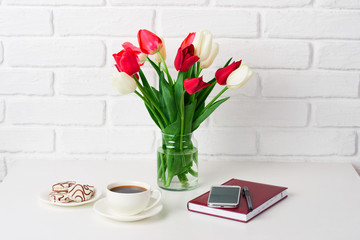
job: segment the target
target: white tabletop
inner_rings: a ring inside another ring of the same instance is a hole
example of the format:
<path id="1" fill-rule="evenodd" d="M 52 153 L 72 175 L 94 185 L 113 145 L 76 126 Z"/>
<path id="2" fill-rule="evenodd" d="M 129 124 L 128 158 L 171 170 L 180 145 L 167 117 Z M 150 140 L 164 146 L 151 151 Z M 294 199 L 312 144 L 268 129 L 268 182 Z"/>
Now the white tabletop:
<path id="1" fill-rule="evenodd" d="M 0 238 L 5 240 L 10 239 L 150 239 L 236 239 L 274 239 L 348 239 L 360 239 L 360 182 L 358 176 L 350 164 L 330 163 L 275 163 L 253 162 L 200 162 L 200 187 L 192 191 L 180 192 L 162 191 L 164 208 L 158 215 L 138 222 L 117 222 L 97 215 L 92 208 L 92 204 L 70 208 L 50 206 L 39 201 L 38 196 L 42 190 L 59 181 L 66 180 L 73 180 L 94 185 L 103 190 L 107 183 L 118 180 L 134 180 L 145 181 L 155 186 L 156 165 L 155 161 L 42 161 L 17 161 L 0 187 Z M 233 177 L 241 179 L 288 187 L 289 197 L 247 223 L 238 222 L 187 211 L 186 202 L 208 190 L 210 186 L 222 183 Z"/>

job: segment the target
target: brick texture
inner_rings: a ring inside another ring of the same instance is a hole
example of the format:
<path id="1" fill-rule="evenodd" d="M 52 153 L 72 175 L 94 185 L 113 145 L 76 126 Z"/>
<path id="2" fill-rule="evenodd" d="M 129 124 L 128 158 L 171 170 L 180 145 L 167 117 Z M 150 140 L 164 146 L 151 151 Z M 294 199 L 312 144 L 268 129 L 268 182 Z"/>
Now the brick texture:
<path id="1" fill-rule="evenodd" d="M 162 31 L 165 36 L 180 36 L 184 33 L 198 31 L 205 29 L 210 30 L 215 36 L 238 37 L 256 37 L 258 34 L 258 29 L 257 25 L 258 21 L 257 13 L 246 11 L 218 9 L 216 10 L 190 10 L 184 11 L 180 9 L 167 9 L 160 12 L 160 23 Z M 224 27 L 224 22 L 233 23 L 234 25 L 230 32 L 228 28 Z M 201 21 L 199 21 L 199 16 L 201 16 Z"/>
<path id="2" fill-rule="evenodd" d="M 266 14 L 265 19 L 266 25 L 265 32 L 269 37 L 300 38 L 339 38 L 360 39 L 360 25 L 356 23 L 360 22 L 360 15 L 356 12 L 343 12 L 315 11 L 273 11 Z M 345 26 L 353 26 L 351 27 L 343 27 Z"/>
<path id="3" fill-rule="evenodd" d="M 359 74 L 351 72 L 337 72 L 315 71 L 291 71 L 284 70 L 280 71 L 263 71 L 260 73 L 262 82 L 262 95 L 268 97 L 299 97 L 303 98 L 310 97 L 349 97 L 354 98 L 358 96 L 359 92 L 358 85 L 359 87 Z"/>
<path id="4" fill-rule="evenodd" d="M 277 40 L 247 40 L 225 39 L 217 40 L 222 48 L 219 55 L 214 61 L 214 65 L 218 67 L 222 67 L 232 55 L 236 61 L 242 59 L 252 66 L 254 68 L 273 68 L 296 69 L 305 69 L 309 67 L 310 63 L 311 52 L 309 44 L 305 42 L 300 42 Z M 224 47 L 226 46 L 232 46 L 230 47 Z"/>
<path id="5" fill-rule="evenodd" d="M 235 129 L 201 129 L 195 134 L 195 138 L 198 140 L 199 148 L 202 154 L 214 155 L 218 154 L 225 155 L 254 155 L 257 153 L 256 142 L 256 135 L 255 131 L 245 130 L 239 129 L 233 128 Z M 221 144 L 219 143 L 226 143 L 227 144 Z M 210 148 L 207 146 L 213 146 Z"/>
<path id="6" fill-rule="evenodd" d="M 0 42 L 0 65 L 3 61 L 3 45 L 1 41 Z"/>
<path id="7" fill-rule="evenodd" d="M 104 64 L 105 50 L 103 43 L 99 40 L 59 39 L 38 39 L 36 40 L 16 40 L 8 41 L 6 48 L 6 60 L 10 66 L 19 67 L 99 67 Z"/>
<path id="8" fill-rule="evenodd" d="M 318 0 L 315 2 L 317 6 L 321 7 L 330 8 L 342 8 L 355 9 L 359 9 L 360 7 L 360 1 L 358 0 L 349 0 L 345 1 L 337 0 Z"/>
<path id="9" fill-rule="evenodd" d="M 0 152 L 52 152 L 54 149 L 54 130 L 36 128 L 38 129 L 20 128 L 9 128 L 7 129 L 0 129 Z"/>
<path id="10" fill-rule="evenodd" d="M 6 167 L 6 163 L 3 157 L 0 157 L 0 182 L 5 178 L 7 170 Z"/>
<path id="11" fill-rule="evenodd" d="M 69 0 L 4 0 L 2 1 L 6 1 L 7 4 L 12 5 L 40 5 L 38 6 L 45 5 L 53 5 L 57 6 L 68 5 L 73 5 L 78 6 L 89 5 L 100 6 L 104 4 L 105 0 L 75 0 L 77 1 Z"/>
<path id="12" fill-rule="evenodd" d="M 8 121 L 14 124 L 44 124 L 67 125 L 100 125 L 103 123 L 104 107 L 104 102 L 100 101 L 84 100 L 56 100 L 48 99 L 47 101 L 35 100 L 27 100 L 15 100 L 7 102 L 7 121 Z"/>
<path id="13" fill-rule="evenodd" d="M 5 108 L 4 101 L 0 100 L 0 122 L 2 122 L 4 118 L 4 112 Z"/>
<path id="14" fill-rule="evenodd" d="M 219 53 L 212 65 L 200 73 L 206 82 L 211 80 L 219 68 L 223 67 L 230 57 L 248 63 L 255 73 L 251 80 L 240 89 L 226 91 L 220 98 L 231 97 L 210 116 L 194 134 L 199 143 L 200 155 L 206 160 L 301 161 L 327 161 L 350 162 L 360 171 L 359 132 L 360 124 L 360 27 L 360 0 L 251 0 L 199 0 L 195 1 L 179 0 L 170 1 L 162 0 L 0 0 L 0 182 L 6 175 L 5 164 L 18 159 L 62 159 L 66 160 L 97 159 L 109 160 L 132 159 L 154 159 L 156 141 L 160 132 L 152 121 L 143 104 L 136 94 L 121 96 L 112 88 L 110 76 L 116 71 L 112 54 L 121 51 L 123 42 L 131 42 L 138 47 L 137 33 L 139 29 L 149 29 L 164 38 L 167 51 L 166 62 L 172 75 L 176 77 L 174 62 L 179 46 L 188 33 L 205 29 L 213 32 L 213 41 L 219 43 Z M 147 61 L 142 68 L 152 86 L 158 87 L 159 81 L 156 73 Z M 225 87 L 217 85 L 211 93 L 207 103 Z"/>
<path id="15" fill-rule="evenodd" d="M 123 35 L 133 36 L 137 34 L 138 29 L 143 28 L 151 30 L 152 28 L 152 20 L 154 16 L 154 11 L 143 9 L 112 9 L 106 8 L 100 9 L 92 8 L 84 9 L 71 8 L 69 9 L 59 9 L 54 12 L 55 27 L 60 35 L 68 36 L 69 35 L 94 35 L 117 36 L 125 36 Z M 137 17 L 141 15 L 141 18 Z"/>
<path id="16" fill-rule="evenodd" d="M 286 102 L 282 101 L 248 101 L 235 100 L 224 103 L 213 115 L 215 126 L 280 126 L 284 127 L 305 126 L 307 122 L 308 104 L 303 102 L 291 101 Z"/>
<path id="17" fill-rule="evenodd" d="M 287 7 L 301 7 L 309 5 L 311 2 L 311 0 L 291 0 L 293 1 L 285 0 L 277 0 L 273 1 L 261 0 L 254 0 L 250 1 L 244 0 L 216 0 L 216 5 L 222 6 L 235 7 L 269 7 L 273 8 L 280 7 L 278 8 Z"/>
<path id="18" fill-rule="evenodd" d="M 31 35 L 50 36 L 53 32 L 51 20 L 51 11 L 44 9 L 38 9 L 26 8 L 20 9 L 6 8 L 0 9 L 0 36 L 13 36 L 24 35 L 22 36 Z"/>
<path id="19" fill-rule="evenodd" d="M 71 129 L 65 130 L 60 134 L 60 146 L 64 152 L 71 153 L 95 153 L 99 154 L 104 153 L 151 153 L 154 149 L 154 144 L 155 136 L 152 130 L 117 129 L 96 129 L 92 130 L 84 129 Z"/>
<path id="20" fill-rule="evenodd" d="M 317 46 L 317 57 L 315 60 L 319 68 L 328 69 L 336 69 L 345 70 L 349 69 L 360 70 L 360 42 L 327 42 L 321 43 Z"/>
<path id="21" fill-rule="evenodd" d="M 53 93 L 52 84 L 53 86 L 53 76 L 52 72 L 45 70 L 46 71 L 23 70 L 18 70 L 0 70 L 0 94 L 9 95 L 17 94 L 30 95 L 52 95 Z"/>
<path id="22" fill-rule="evenodd" d="M 264 155 L 351 155 L 355 154 L 356 148 L 355 144 L 356 142 L 356 136 L 354 132 L 348 131 L 265 131 L 260 134 L 260 143 L 259 145 L 260 153 Z"/>
<path id="23" fill-rule="evenodd" d="M 325 101 L 314 103 L 315 121 L 317 126 L 321 126 L 322 127 L 326 126 L 347 127 L 360 127 L 360 101 L 356 100 L 351 100 L 347 101 L 329 101 L 323 102 Z"/>

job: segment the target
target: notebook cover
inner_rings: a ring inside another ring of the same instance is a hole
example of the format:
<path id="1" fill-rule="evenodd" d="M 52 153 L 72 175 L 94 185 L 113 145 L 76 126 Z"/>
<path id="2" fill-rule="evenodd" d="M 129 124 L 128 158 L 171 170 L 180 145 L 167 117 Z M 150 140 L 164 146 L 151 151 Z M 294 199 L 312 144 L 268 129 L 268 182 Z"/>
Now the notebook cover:
<path id="1" fill-rule="evenodd" d="M 221 185 L 237 185 L 242 187 L 247 186 L 249 189 L 253 207 L 255 213 L 258 207 L 267 202 L 277 195 L 281 193 L 288 189 L 285 187 L 271 185 L 253 182 L 236 179 L 233 178 L 226 182 Z M 226 211 L 245 215 L 249 215 L 249 212 L 245 197 L 241 195 L 239 207 L 235 208 L 221 208 L 221 211 Z M 195 204 L 207 207 L 207 202 L 209 195 L 210 191 L 209 191 L 189 201 L 187 205 L 189 211 L 194 211 L 193 209 L 189 208 L 189 203 Z M 274 205 L 281 200 L 287 197 L 286 191 L 280 199 L 264 209 L 251 218 L 251 219 L 262 212 L 263 212 L 270 207 Z M 204 214 L 214 215 L 208 213 L 204 209 L 204 211 L 196 211 L 194 212 L 206 213 Z M 227 217 L 216 215 L 215 216 L 227 218 Z M 240 220 L 231 218 L 229 219 L 235 220 L 242 221 Z M 250 220 L 249 219 L 242 222 L 246 222 Z"/>

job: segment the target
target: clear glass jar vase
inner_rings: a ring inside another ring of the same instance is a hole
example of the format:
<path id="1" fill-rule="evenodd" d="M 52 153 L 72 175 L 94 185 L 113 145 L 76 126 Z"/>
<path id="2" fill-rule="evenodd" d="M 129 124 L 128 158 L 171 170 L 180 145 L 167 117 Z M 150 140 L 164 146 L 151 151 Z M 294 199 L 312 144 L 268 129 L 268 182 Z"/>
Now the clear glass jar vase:
<path id="1" fill-rule="evenodd" d="M 197 142 L 194 138 L 192 133 L 184 135 L 172 135 L 163 133 L 157 149 L 157 181 L 160 188 L 168 190 L 181 191 L 195 189 L 198 185 L 198 153 Z"/>

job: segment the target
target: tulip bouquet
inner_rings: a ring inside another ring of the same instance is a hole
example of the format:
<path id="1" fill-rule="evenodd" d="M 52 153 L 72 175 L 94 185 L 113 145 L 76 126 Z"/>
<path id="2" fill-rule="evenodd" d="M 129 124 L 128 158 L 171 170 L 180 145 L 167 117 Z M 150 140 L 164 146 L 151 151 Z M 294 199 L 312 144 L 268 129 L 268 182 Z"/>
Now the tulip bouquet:
<path id="1" fill-rule="evenodd" d="M 122 94 L 134 93 L 142 99 L 149 114 L 162 133 L 162 143 L 158 151 L 158 182 L 160 187 L 174 189 L 178 188 L 171 186 L 175 176 L 180 190 L 194 187 L 197 183 L 197 170 L 198 166 L 197 155 L 197 149 L 192 140 L 191 135 L 200 125 L 207 118 L 223 103 L 230 97 L 219 99 L 226 90 L 240 88 L 252 77 L 253 71 L 241 60 L 231 62 L 231 57 L 223 67 L 217 70 L 214 78 L 206 83 L 201 75 L 202 70 L 209 67 L 213 62 L 219 51 L 219 45 L 213 41 L 212 34 L 208 31 L 204 31 L 189 33 L 180 46 L 174 61 L 174 66 L 178 73 L 176 79 L 171 76 L 165 61 L 166 55 L 164 40 L 148 30 L 140 30 L 137 35 L 139 47 L 127 42 L 122 45 L 123 49 L 119 53 L 113 54 L 118 72 L 112 75 L 112 84 L 115 89 Z M 158 76 L 159 89 L 150 85 L 141 68 L 146 61 L 155 69 Z M 210 101 L 206 101 L 216 84 L 225 87 Z M 155 55 L 153 61 L 149 55 Z M 196 180 L 189 181 L 190 177 Z"/>

